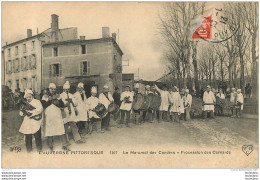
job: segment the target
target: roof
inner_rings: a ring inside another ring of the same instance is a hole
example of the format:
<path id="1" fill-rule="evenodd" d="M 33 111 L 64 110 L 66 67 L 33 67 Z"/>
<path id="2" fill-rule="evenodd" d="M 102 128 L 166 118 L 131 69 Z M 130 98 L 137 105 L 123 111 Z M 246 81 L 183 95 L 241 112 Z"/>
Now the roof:
<path id="1" fill-rule="evenodd" d="M 17 44 L 19 44 L 23 42 L 25 42 L 32 39 L 40 37 L 42 34 L 41 33 L 30 37 L 28 37 L 24 39 L 19 40 L 15 42 L 8 44 L 2 47 L 3 49 L 13 46 Z"/>
<path id="2" fill-rule="evenodd" d="M 52 46 L 64 45 L 75 44 L 79 44 L 90 43 L 88 44 L 99 42 L 107 42 L 111 41 L 115 47 L 119 52 L 122 56 L 123 54 L 123 53 L 121 49 L 118 45 L 114 39 L 115 38 L 109 37 L 107 38 L 91 39 L 83 40 L 77 39 L 65 41 L 60 41 L 48 43 L 43 44 L 43 47 Z"/>
<path id="3" fill-rule="evenodd" d="M 11 43 L 6 45 L 2 47 L 3 49 L 13 46 L 17 44 L 21 44 L 20 43 L 28 41 L 32 39 L 37 38 L 41 36 L 46 33 L 47 33 L 52 29 L 50 28 L 49 28 L 44 31 L 36 35 L 22 39 Z M 69 29 L 77 28 L 75 27 L 71 27 L 67 28 L 59 29 L 61 31 Z"/>

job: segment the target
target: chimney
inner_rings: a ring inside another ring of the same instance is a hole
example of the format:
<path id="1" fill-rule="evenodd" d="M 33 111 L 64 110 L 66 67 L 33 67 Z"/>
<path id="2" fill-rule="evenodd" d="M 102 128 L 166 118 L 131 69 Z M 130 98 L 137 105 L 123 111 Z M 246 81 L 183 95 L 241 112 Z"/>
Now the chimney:
<path id="1" fill-rule="evenodd" d="M 32 37 L 32 29 L 27 29 L 27 38 Z"/>
<path id="2" fill-rule="evenodd" d="M 112 37 L 115 41 L 116 43 L 116 33 L 112 33 Z"/>
<path id="3" fill-rule="evenodd" d="M 110 37 L 109 28 L 110 27 L 102 27 L 102 38 L 109 38 Z"/>
<path id="4" fill-rule="evenodd" d="M 80 40 L 85 40 L 85 36 L 80 36 Z"/>
<path id="5" fill-rule="evenodd" d="M 51 27 L 53 31 L 58 31 L 59 29 L 59 25 L 58 18 L 59 16 L 55 14 L 52 14 L 51 17 L 52 18 Z"/>

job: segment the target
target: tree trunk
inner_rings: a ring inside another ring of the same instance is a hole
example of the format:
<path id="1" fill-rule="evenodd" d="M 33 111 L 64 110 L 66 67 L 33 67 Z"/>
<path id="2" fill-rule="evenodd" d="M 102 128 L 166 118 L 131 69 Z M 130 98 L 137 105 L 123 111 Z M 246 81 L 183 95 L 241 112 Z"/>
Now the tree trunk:
<path id="1" fill-rule="evenodd" d="M 232 66 L 230 65 L 228 66 L 229 78 L 229 83 L 230 89 L 233 85 L 233 81 L 232 74 Z"/>
<path id="2" fill-rule="evenodd" d="M 213 74 L 214 86 L 215 90 L 217 88 L 216 79 L 215 69 L 215 65 L 213 65 L 212 68 Z"/>
<path id="3" fill-rule="evenodd" d="M 193 51 L 192 55 L 194 70 L 195 87 L 195 89 L 197 93 L 196 92 L 197 96 L 199 93 L 197 92 L 200 92 L 200 88 L 198 78 L 198 71 L 197 58 L 196 60 L 197 54 L 197 50 L 196 46 L 198 44 L 193 45 Z"/>
<path id="4" fill-rule="evenodd" d="M 244 72 L 244 62 L 243 55 L 240 53 L 239 52 L 240 56 L 240 65 L 241 69 L 240 72 L 241 70 L 240 79 L 240 87 L 242 91 L 242 94 L 246 93 L 245 92 L 245 87 L 244 89 L 245 85 Z"/>
<path id="5" fill-rule="evenodd" d="M 258 74 L 258 67 L 256 55 L 256 35 L 255 32 L 252 36 L 252 47 L 251 51 L 252 55 L 252 64 L 251 75 L 252 85 L 251 83 L 252 87 L 252 96 L 257 98 L 258 100 L 258 76 L 257 78 Z"/>
<path id="6" fill-rule="evenodd" d="M 221 79 L 223 85 L 224 83 L 224 76 L 223 63 L 223 59 L 221 59 L 221 65 L 220 63 L 221 67 Z"/>
<path id="7" fill-rule="evenodd" d="M 234 72 L 233 73 L 234 77 L 233 82 L 234 80 L 233 84 L 234 82 L 233 87 L 236 88 L 237 88 L 237 74 L 236 67 L 236 63 L 235 61 L 234 68 Z"/>

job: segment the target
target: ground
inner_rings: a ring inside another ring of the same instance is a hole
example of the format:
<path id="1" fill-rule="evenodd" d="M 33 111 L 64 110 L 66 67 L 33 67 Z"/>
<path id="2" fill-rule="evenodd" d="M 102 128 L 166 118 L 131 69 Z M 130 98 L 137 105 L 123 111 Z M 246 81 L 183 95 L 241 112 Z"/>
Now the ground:
<path id="1" fill-rule="evenodd" d="M 157 146 L 168 144 L 181 147 L 183 146 L 202 147 L 214 147 L 218 146 L 227 148 L 236 146 L 240 147 L 245 144 L 251 144 L 258 147 L 258 120 L 257 116 L 243 115 L 241 118 L 219 117 L 205 121 L 199 118 L 192 119 L 191 121 L 181 121 L 180 123 L 174 122 L 175 123 L 165 122 L 159 123 L 156 121 L 153 123 L 145 123 L 141 125 L 136 125 L 131 123 L 131 128 L 124 127 L 122 128 L 117 128 L 114 120 L 111 120 L 111 131 L 106 132 L 103 134 L 94 133 L 85 137 L 87 142 L 79 145 L 74 143 L 72 139 L 71 142 L 70 150 L 82 150 L 88 147 L 95 147 L 96 144 L 100 147 L 109 147 L 112 143 L 114 147 L 123 147 L 128 145 L 137 146 L 147 145 L 152 146 Z M 18 132 L 20 126 L 22 122 L 22 118 L 18 116 L 18 110 L 12 110 L 14 111 L 2 112 L 2 148 L 3 152 L 10 151 L 10 147 L 21 147 L 23 151 L 27 150 L 25 148 L 24 136 Z M 43 137 L 43 150 L 48 150 L 45 139 Z M 61 145 L 58 139 L 57 139 L 56 147 Z"/>

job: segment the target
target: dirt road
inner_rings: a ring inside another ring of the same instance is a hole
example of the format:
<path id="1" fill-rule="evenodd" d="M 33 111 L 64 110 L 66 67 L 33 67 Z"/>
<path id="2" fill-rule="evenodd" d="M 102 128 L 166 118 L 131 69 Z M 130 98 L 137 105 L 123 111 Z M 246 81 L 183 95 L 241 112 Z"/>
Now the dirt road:
<path id="1" fill-rule="evenodd" d="M 111 131 L 100 134 L 96 133 L 86 136 L 87 143 L 79 145 L 70 140 L 71 144 L 70 148 L 73 150 L 82 150 L 87 147 L 109 147 L 112 143 L 114 147 L 122 147 L 130 145 L 134 147 L 143 145 L 148 146 L 157 146 L 168 144 L 177 147 L 187 146 L 198 147 L 225 147 L 227 148 L 235 146 L 241 146 L 244 144 L 253 144 L 254 146 L 258 146 L 258 119 L 253 117 L 245 118 L 215 117 L 217 118 L 204 121 L 201 119 L 194 119 L 190 121 L 181 121 L 180 123 L 174 122 L 175 123 L 165 122 L 159 123 L 155 121 L 154 123 L 145 123 L 141 125 L 137 125 L 131 124 L 132 128 L 122 127 L 124 128 L 117 128 L 114 120 L 111 121 Z M 18 132 L 18 130 L 22 121 L 22 118 L 18 116 L 18 111 L 3 112 L 2 127 L 2 145 L 3 151 L 9 151 L 10 147 L 19 146 L 25 152 L 25 147 L 24 138 L 22 134 Z M 47 146 L 44 138 L 43 146 L 44 150 L 47 150 Z M 56 145 L 58 147 L 60 143 L 58 139 Z"/>

